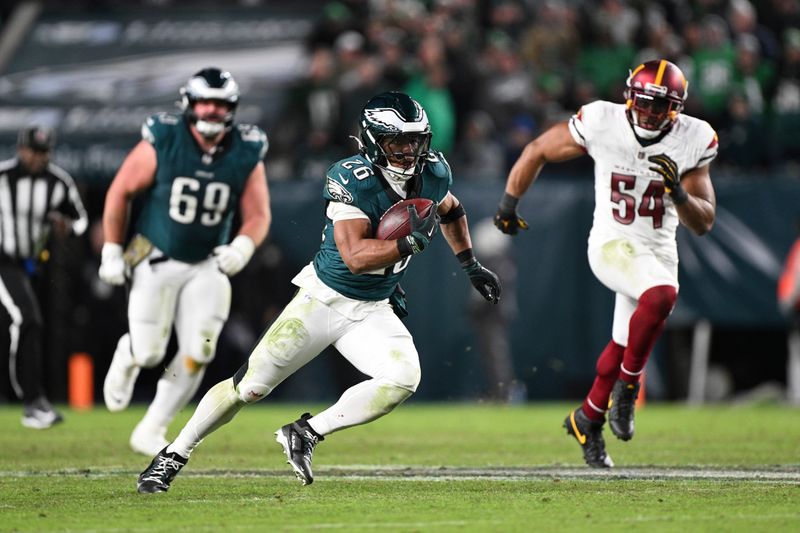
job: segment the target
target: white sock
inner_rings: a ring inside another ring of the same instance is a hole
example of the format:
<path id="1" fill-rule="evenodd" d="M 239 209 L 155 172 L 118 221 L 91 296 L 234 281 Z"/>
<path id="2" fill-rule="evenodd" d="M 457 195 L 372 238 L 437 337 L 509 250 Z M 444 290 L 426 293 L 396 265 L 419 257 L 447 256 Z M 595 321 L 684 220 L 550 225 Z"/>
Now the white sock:
<path id="1" fill-rule="evenodd" d="M 186 358 L 176 355 L 158 382 L 156 395 L 142 421 L 143 425 L 155 428 L 166 428 L 172 421 L 177 414 L 194 396 L 202 381 L 205 371 L 205 365 L 191 369 L 187 364 Z"/>
<path id="2" fill-rule="evenodd" d="M 184 457 L 188 458 L 192 452 L 203 439 L 220 427 L 232 420 L 245 403 L 240 400 L 233 384 L 233 377 L 214 385 L 202 398 L 193 415 L 181 431 L 177 438 L 167 447 L 167 453 L 175 452 Z"/>
<path id="3" fill-rule="evenodd" d="M 413 392 L 395 385 L 382 379 L 370 379 L 355 385 L 344 392 L 337 403 L 307 421 L 314 431 L 323 436 L 348 427 L 364 424 L 372 421 L 388 413 L 410 396 Z"/>

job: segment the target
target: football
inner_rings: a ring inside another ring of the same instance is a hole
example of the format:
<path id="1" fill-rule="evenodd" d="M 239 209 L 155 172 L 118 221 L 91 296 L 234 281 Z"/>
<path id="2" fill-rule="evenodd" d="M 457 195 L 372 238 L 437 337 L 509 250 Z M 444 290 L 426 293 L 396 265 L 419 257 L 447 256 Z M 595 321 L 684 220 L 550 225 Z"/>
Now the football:
<path id="1" fill-rule="evenodd" d="M 383 240 L 395 240 L 409 235 L 411 231 L 408 210 L 409 206 L 414 205 L 418 215 L 421 218 L 428 216 L 432 207 L 434 202 L 426 198 L 414 198 L 400 201 L 391 206 L 381 217 L 375 232 L 375 238 Z"/>

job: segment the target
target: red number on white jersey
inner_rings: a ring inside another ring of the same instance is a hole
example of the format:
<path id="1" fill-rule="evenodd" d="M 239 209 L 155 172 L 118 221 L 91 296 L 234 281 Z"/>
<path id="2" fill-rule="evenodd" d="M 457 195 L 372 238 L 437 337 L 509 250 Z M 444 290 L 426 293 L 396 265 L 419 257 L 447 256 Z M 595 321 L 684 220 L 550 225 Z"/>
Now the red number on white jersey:
<path id="1" fill-rule="evenodd" d="M 661 228 L 665 209 L 663 201 L 664 189 L 663 182 L 656 180 L 650 180 L 642 196 L 642 200 L 637 211 L 635 210 L 636 196 L 624 191 L 631 191 L 635 189 L 636 176 L 616 173 L 611 174 L 611 201 L 620 205 L 612 209 L 614 219 L 624 225 L 632 224 L 637 213 L 641 217 L 651 217 L 654 229 Z"/>

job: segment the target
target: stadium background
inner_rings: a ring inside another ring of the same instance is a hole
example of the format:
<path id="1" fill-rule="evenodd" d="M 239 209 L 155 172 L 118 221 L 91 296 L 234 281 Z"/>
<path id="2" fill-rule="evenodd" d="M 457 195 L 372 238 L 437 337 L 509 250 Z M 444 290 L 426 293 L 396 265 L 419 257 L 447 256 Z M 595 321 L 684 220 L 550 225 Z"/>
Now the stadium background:
<path id="1" fill-rule="evenodd" d="M 648 373 L 649 397 L 680 398 L 686 395 L 690 346 L 697 323 L 712 324 L 711 359 L 731 380 L 716 390 L 719 396 L 746 391 L 765 381 L 785 381 L 785 323 L 775 304 L 775 287 L 782 260 L 796 234 L 800 188 L 800 3 L 791 0 L 622 2 L 618 1 L 410 0 L 318 2 L 108 1 L 6 3 L 0 12 L 0 156 L 13 154 L 16 130 L 34 121 L 56 128 L 60 140 L 52 158 L 75 176 L 94 222 L 99 220 L 105 190 L 148 113 L 173 109 L 179 87 L 198 69 L 212 64 L 230 70 L 244 90 L 237 118 L 265 128 L 272 144 L 266 160 L 274 218 L 270 240 L 234 283 L 234 309 L 202 390 L 239 367 L 253 341 L 293 292 L 288 280 L 317 249 L 322 219 L 321 185 L 325 166 L 355 149 L 351 135 L 360 106 L 371 95 L 386 89 L 403 89 L 425 105 L 433 122 L 435 147 L 445 152 L 454 169 L 454 193 L 464 202 L 473 225 L 493 214 L 509 167 L 526 141 L 595 97 L 620 101 L 627 69 L 640 61 L 665 56 L 682 66 L 690 82 L 686 112 L 710 121 L 720 134 L 720 156 L 711 169 L 719 204 L 716 229 L 702 240 L 679 231 L 682 288 L 678 305 Z M 516 311 L 511 308 L 510 333 L 516 373 L 527 385 L 529 399 L 578 398 L 591 383 L 594 359 L 609 337 L 613 296 L 592 277 L 584 254 L 593 203 L 591 161 L 585 159 L 549 167 L 520 207 L 533 229 L 513 241 L 511 253 L 517 266 Z M 66 359 L 73 352 L 89 352 L 95 360 L 96 384 L 101 383 L 118 335 L 124 330 L 124 295 L 102 284 L 96 277 L 101 240 L 96 223 L 86 238 L 54 243 L 38 287 L 46 304 L 49 383 L 54 401 L 66 399 Z M 411 314 L 407 322 L 422 356 L 423 382 L 415 398 L 426 400 L 456 400 L 480 398 L 486 386 L 468 310 L 471 289 L 443 242 L 416 259 L 405 280 Z M 355 376 L 333 354 L 320 358 L 276 391 L 275 399 L 330 400 Z M 152 370 L 137 387 L 137 399 L 150 399 L 158 372 Z"/>

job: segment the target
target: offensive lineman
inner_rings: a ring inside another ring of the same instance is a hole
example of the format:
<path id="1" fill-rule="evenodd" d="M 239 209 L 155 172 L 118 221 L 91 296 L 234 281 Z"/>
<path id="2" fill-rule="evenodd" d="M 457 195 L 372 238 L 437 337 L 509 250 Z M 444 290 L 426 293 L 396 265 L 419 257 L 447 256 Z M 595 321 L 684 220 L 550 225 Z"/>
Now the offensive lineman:
<path id="1" fill-rule="evenodd" d="M 547 162 L 567 161 L 586 153 L 593 158 L 595 169 L 595 207 L 588 245 L 588 259 L 594 275 L 616 294 L 612 338 L 598 359 L 596 379 L 582 406 L 570 413 L 563 425 L 581 446 L 586 463 L 594 468 L 613 467 L 613 462 L 606 452 L 602 431 L 608 407 L 611 431 L 625 442 L 634 436 L 634 408 L 640 377 L 650 352 L 676 302 L 679 287 L 676 231 L 679 221 L 699 236 L 709 232 L 714 222 L 716 201 L 708 166 L 717 154 L 717 135 L 707 122 L 681 114 L 687 94 L 688 81 L 677 66 L 663 59 L 646 62 L 632 71 L 627 79 L 624 105 L 599 100 L 584 106 L 568 121 L 559 123 L 528 144 L 510 172 L 494 221 L 499 230 L 512 235 L 529 226 L 517 212 L 517 203 Z"/>
<path id="2" fill-rule="evenodd" d="M 333 432 L 375 420 L 391 411 L 415 392 L 420 379 L 419 357 L 410 334 L 398 316 L 405 316 L 405 300 L 398 284 L 412 256 L 425 250 L 441 223 L 442 233 L 475 288 L 491 303 L 499 301 L 501 286 L 495 274 L 481 266 L 473 253 L 464 208 L 448 190 L 452 182 L 451 170 L 441 153 L 429 150 L 431 133 L 426 113 L 418 103 L 403 93 L 391 92 L 378 95 L 367 101 L 360 118 L 360 154 L 338 161 L 328 168 L 323 194 L 326 219 L 322 244 L 313 261 L 292 280 L 300 289 L 253 350 L 247 363 L 230 379 L 220 382 L 209 390 L 176 440 L 162 450 L 138 478 L 139 493 L 165 492 L 198 444 L 211 433 L 232 419 L 243 406 L 264 398 L 281 382 L 319 354 L 327 345 L 332 345 L 359 370 L 370 378 L 346 390 L 335 404 L 314 417 L 307 413 L 277 430 L 275 434 L 299 480 L 305 485 L 312 483 L 311 455 L 318 441 Z M 424 218 L 417 217 L 416 209 L 409 208 L 412 232 L 408 237 L 386 241 L 372 238 L 380 217 L 389 207 L 404 198 L 429 198 L 439 205 Z"/>
<path id="3" fill-rule="evenodd" d="M 217 340 L 230 311 L 231 289 L 228 277 L 240 272 L 265 237 L 271 221 L 268 187 L 263 159 L 268 146 L 265 133 L 255 126 L 232 123 L 239 98 L 239 87 L 229 73 L 216 68 L 206 68 L 194 74 L 180 91 L 182 112 L 149 116 L 142 128 L 142 140 L 130 151 L 107 192 L 103 218 L 104 239 L 99 277 L 112 285 L 121 285 L 131 279 L 128 308 L 129 331 L 120 338 L 103 386 L 106 407 L 115 413 L 128 407 L 139 371 L 162 363 L 174 324 L 178 341 L 178 352 L 158 382 L 156 396 L 129 439 L 132 450 L 151 456 L 167 445 L 166 427 L 197 391 L 207 365 L 214 359 Z M 145 197 L 134 235 L 124 252 L 122 247 L 132 198 L 141 192 Z M 242 224 L 236 237 L 229 242 L 233 214 L 238 207 Z"/>

